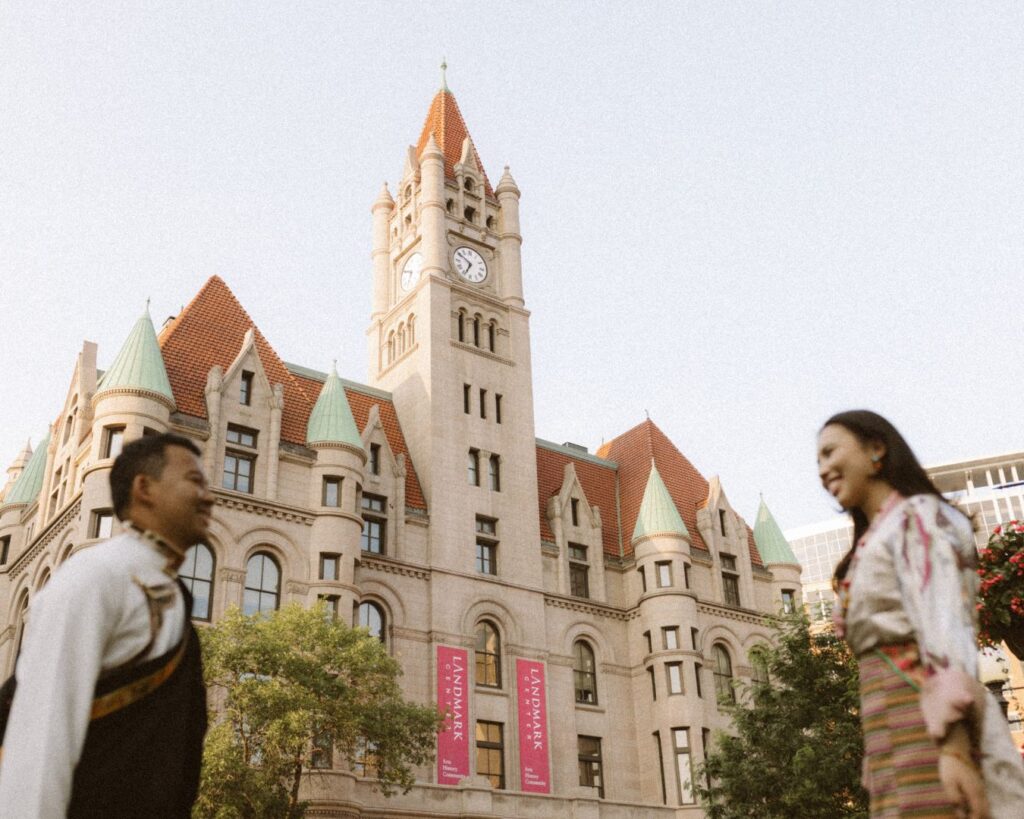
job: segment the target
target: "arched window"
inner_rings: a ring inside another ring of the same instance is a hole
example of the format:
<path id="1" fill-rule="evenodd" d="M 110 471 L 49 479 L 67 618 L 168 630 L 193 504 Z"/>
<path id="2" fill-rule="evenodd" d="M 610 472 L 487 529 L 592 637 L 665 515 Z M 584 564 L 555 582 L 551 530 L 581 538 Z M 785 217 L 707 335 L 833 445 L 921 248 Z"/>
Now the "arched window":
<path id="1" fill-rule="evenodd" d="M 48 568 L 43 571 L 38 584 L 37 590 L 41 590 L 46 586 L 49 581 L 51 577 L 51 573 Z"/>
<path id="2" fill-rule="evenodd" d="M 450 198 L 446 200 L 446 212 L 450 215 L 454 215 L 454 207 L 455 205 L 454 200 Z"/>
<path id="3" fill-rule="evenodd" d="M 372 636 L 376 638 L 382 643 L 386 643 L 386 618 L 381 608 L 376 603 L 370 602 L 365 602 L 359 605 L 357 623 L 359 627 L 367 628 Z"/>
<path id="4" fill-rule="evenodd" d="M 486 219 L 486 227 L 489 229 L 493 229 L 495 225 L 495 221 L 493 216 L 489 215 Z"/>
<path id="5" fill-rule="evenodd" d="M 196 619 L 209 620 L 212 606 L 212 583 L 214 572 L 214 557 L 210 549 L 205 544 L 196 544 L 187 551 L 182 565 L 179 570 L 179 577 L 192 595 L 193 603 L 191 617 Z"/>
<path id="6" fill-rule="evenodd" d="M 280 593 L 280 570 L 276 561 L 267 553 L 260 552 L 253 555 L 248 561 L 245 584 L 243 610 L 245 616 L 278 609 Z"/>
<path id="7" fill-rule="evenodd" d="M 15 652 L 15 659 L 19 656 L 25 629 L 29 602 L 29 594 L 25 590 L 17 609 L 18 613 L 16 618 L 17 626 L 17 636 Z"/>
<path id="8" fill-rule="evenodd" d="M 717 700 L 720 704 L 733 705 L 737 702 L 733 681 L 732 663 L 728 651 L 720 644 L 715 644 L 712 649 L 714 664 L 714 680 Z"/>
<path id="9" fill-rule="evenodd" d="M 481 621 L 476 630 L 475 662 L 476 668 L 476 685 L 481 686 L 501 688 L 500 636 L 495 626 L 490 621 Z"/>
<path id="10" fill-rule="evenodd" d="M 574 645 L 574 670 L 575 702 L 592 705 L 597 703 L 596 668 L 594 652 L 584 640 L 578 640 Z"/>
<path id="11" fill-rule="evenodd" d="M 473 192 L 473 180 L 467 176 L 464 180 L 464 190 L 469 192 Z"/>
<path id="12" fill-rule="evenodd" d="M 479 315 L 475 315 L 473 321 L 473 343 L 476 347 L 480 347 L 480 323 L 481 319 Z"/>
<path id="13" fill-rule="evenodd" d="M 387 343 L 387 352 L 388 364 L 393 363 L 395 356 L 395 336 L 394 331 L 391 331 L 388 336 Z"/>
<path id="14" fill-rule="evenodd" d="M 406 347 L 406 334 L 404 321 L 398 325 L 398 355 L 404 354 Z"/>
<path id="15" fill-rule="evenodd" d="M 458 313 L 458 339 L 461 343 L 465 341 L 466 329 L 465 325 L 466 323 L 466 314 L 465 310 L 460 309 Z"/>
<path id="16" fill-rule="evenodd" d="M 405 201 L 407 202 L 411 200 L 412 196 L 412 185 L 407 185 L 405 192 Z"/>
<path id="17" fill-rule="evenodd" d="M 407 320 L 408 345 L 411 349 L 415 344 L 415 316 L 411 313 Z"/>
<path id="18" fill-rule="evenodd" d="M 749 659 L 752 670 L 752 678 L 755 682 L 766 684 L 769 682 L 768 661 L 764 648 L 760 646 L 754 646 L 748 653 Z"/>
<path id="19" fill-rule="evenodd" d="M 74 550 L 74 543 L 69 543 L 66 547 L 58 562 L 62 563 L 68 559 L 71 555 Z"/>
<path id="20" fill-rule="evenodd" d="M 496 344 L 496 322 L 490 321 L 487 328 L 488 340 L 488 350 L 494 353 Z"/>

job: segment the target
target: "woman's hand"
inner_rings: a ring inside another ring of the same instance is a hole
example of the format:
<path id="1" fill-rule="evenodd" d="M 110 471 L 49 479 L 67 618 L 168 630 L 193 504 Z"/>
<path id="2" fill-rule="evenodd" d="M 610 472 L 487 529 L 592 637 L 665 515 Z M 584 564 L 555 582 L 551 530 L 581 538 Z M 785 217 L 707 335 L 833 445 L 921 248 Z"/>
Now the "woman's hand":
<path id="1" fill-rule="evenodd" d="M 959 753 L 941 752 L 939 758 L 939 777 L 946 795 L 956 808 L 958 817 L 965 819 L 991 819 L 988 802 L 982 778 L 977 766 L 968 761 L 968 757 Z"/>

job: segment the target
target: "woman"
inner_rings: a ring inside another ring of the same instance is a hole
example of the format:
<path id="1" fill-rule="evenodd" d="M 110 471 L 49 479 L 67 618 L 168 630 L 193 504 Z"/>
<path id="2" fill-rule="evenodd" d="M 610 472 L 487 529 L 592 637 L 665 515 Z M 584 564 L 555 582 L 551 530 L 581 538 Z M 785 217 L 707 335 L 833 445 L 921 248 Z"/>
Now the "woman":
<path id="1" fill-rule="evenodd" d="M 865 736 L 864 783 L 871 796 L 871 817 L 969 817 L 973 819 L 1020 819 L 1024 814 L 1024 770 L 996 701 L 977 683 L 977 648 L 973 623 L 976 594 L 975 552 L 970 522 L 942 498 L 900 434 L 888 421 L 873 412 L 858 410 L 835 414 L 821 429 L 818 444 L 818 467 L 822 485 L 854 519 L 854 545 L 837 566 L 834 582 L 839 599 L 836 615 L 837 632 L 848 641 L 859 660 L 862 722 Z"/>

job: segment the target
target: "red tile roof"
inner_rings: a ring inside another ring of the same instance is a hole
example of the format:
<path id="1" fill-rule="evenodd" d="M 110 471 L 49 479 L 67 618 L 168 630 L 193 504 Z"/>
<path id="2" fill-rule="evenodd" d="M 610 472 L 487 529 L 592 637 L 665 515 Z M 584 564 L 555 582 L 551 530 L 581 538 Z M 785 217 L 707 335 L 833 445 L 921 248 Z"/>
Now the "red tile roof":
<path id="1" fill-rule="evenodd" d="M 461 159 L 463 142 L 469 133 L 454 96 L 449 90 L 443 89 L 438 91 L 431 103 L 416 149 L 417 156 L 421 156 L 431 133 L 444 155 L 444 167 L 446 179 L 455 180 L 454 166 Z M 493 197 L 494 193 L 475 147 L 471 140 L 473 161 L 484 182 L 486 196 Z"/>
<path id="2" fill-rule="evenodd" d="M 653 460 L 691 536 L 693 546 L 698 549 L 708 550 L 697 526 L 697 509 L 706 505 L 709 492 L 709 483 L 654 423 L 648 419 L 604 445 L 598 450 L 597 455 L 614 461 L 618 464 L 623 541 L 625 554 L 632 554 L 631 540 Z M 752 564 L 763 565 L 754 542 L 752 531 L 747 526 L 747 538 Z"/>
<path id="3" fill-rule="evenodd" d="M 209 370 L 217 364 L 225 371 L 239 354 L 247 330 L 252 329 L 261 363 L 271 384 L 281 383 L 284 389 L 284 408 L 281 431 L 282 441 L 305 446 L 308 419 L 323 382 L 293 374 L 275 352 L 222 279 L 213 275 L 180 314 L 161 330 L 158 338 L 178 412 L 206 420 L 205 386 Z M 400 428 L 394 407 L 390 401 L 345 388 L 358 428 L 364 429 L 371 404 L 377 403 L 387 439 L 393 452 L 405 454 L 407 459 L 406 503 L 409 507 L 425 509 L 426 504 Z"/>
<path id="4" fill-rule="evenodd" d="M 565 464 L 572 462 L 589 504 L 599 506 L 602 524 L 603 551 L 607 555 L 617 557 L 621 556 L 619 538 L 619 519 L 616 498 L 616 472 L 614 466 L 597 464 L 592 460 L 574 457 L 562 451 L 552 450 L 538 443 L 536 448 L 538 487 L 541 534 L 542 539 L 551 542 L 555 539 L 548 522 L 546 513 L 548 500 L 559 492 L 563 484 Z"/>

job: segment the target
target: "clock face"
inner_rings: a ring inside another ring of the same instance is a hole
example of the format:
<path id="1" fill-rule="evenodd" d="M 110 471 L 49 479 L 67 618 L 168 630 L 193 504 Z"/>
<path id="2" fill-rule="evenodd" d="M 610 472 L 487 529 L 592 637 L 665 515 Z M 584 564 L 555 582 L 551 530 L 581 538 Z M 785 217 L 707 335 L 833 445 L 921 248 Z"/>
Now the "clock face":
<path id="1" fill-rule="evenodd" d="M 473 283 L 480 283 L 487 277 L 487 266 L 482 256 L 472 248 L 463 246 L 456 249 L 453 258 L 457 273 L 466 280 Z"/>
<path id="2" fill-rule="evenodd" d="M 403 268 L 401 276 L 401 286 L 404 291 L 408 291 L 415 286 L 419 279 L 423 261 L 422 253 L 417 252 L 410 255 L 407 259 Z"/>

